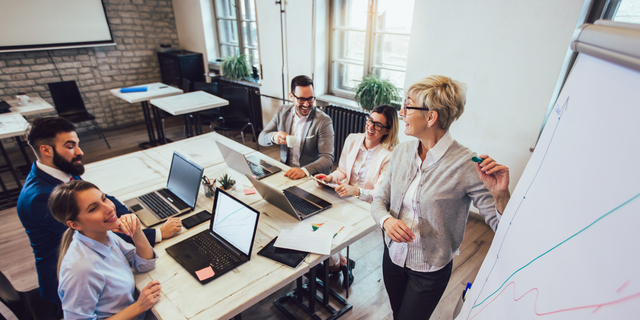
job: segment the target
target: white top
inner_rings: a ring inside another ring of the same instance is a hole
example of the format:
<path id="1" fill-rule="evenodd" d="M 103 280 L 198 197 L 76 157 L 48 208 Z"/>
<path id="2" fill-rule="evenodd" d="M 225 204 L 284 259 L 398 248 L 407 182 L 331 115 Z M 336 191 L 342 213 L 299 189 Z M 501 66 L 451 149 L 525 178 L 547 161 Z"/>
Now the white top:
<path id="1" fill-rule="evenodd" d="M 121 88 L 118 88 L 110 90 L 110 93 L 130 103 L 134 103 L 151 100 L 151 99 L 165 97 L 179 94 L 183 93 L 183 90 L 161 83 L 152 83 L 148 84 L 143 84 L 132 86 L 133 87 L 148 87 L 146 92 L 120 93 Z"/>
<path id="2" fill-rule="evenodd" d="M 423 257 L 422 243 L 420 235 L 419 218 L 415 213 L 417 208 L 415 198 L 419 183 L 422 179 L 422 175 L 425 169 L 435 164 L 444 154 L 454 141 L 448 131 L 436 144 L 435 146 L 428 151 L 424 161 L 419 157 L 419 150 L 416 150 L 415 156 L 415 160 L 418 165 L 417 174 L 411 182 L 403 200 L 401 209 L 398 216 L 411 230 L 415 236 L 414 242 L 406 243 L 393 242 L 389 248 L 389 254 L 393 263 L 401 267 L 405 266 L 410 269 L 419 272 L 433 272 L 442 269 L 442 267 L 435 267 L 426 263 Z M 386 216 L 382 221 L 386 220 Z"/>
<path id="3" fill-rule="evenodd" d="M 69 174 L 60 170 L 61 169 L 51 167 L 44 164 L 43 164 L 37 160 L 36 163 L 37 167 L 41 170 L 64 183 L 68 182 L 71 180 L 72 176 Z"/>
<path id="4" fill-rule="evenodd" d="M 295 111 L 291 113 L 293 118 L 292 125 L 291 134 L 296 137 L 296 141 L 293 147 L 289 149 L 289 164 L 293 167 L 300 167 L 299 159 L 300 155 L 300 148 L 302 140 L 304 125 L 306 123 L 308 116 L 300 117 Z"/>
<path id="5" fill-rule="evenodd" d="M 10 100 L 5 102 L 11 105 L 11 111 L 22 114 L 24 116 L 28 116 L 42 113 L 46 113 L 55 111 L 54 107 L 41 97 L 30 97 L 28 104 L 23 104 L 17 100 Z"/>
<path id="6" fill-rule="evenodd" d="M 196 91 L 184 94 L 150 100 L 151 104 L 175 116 L 197 112 L 228 105 L 230 103 L 226 100 L 203 91 Z"/>

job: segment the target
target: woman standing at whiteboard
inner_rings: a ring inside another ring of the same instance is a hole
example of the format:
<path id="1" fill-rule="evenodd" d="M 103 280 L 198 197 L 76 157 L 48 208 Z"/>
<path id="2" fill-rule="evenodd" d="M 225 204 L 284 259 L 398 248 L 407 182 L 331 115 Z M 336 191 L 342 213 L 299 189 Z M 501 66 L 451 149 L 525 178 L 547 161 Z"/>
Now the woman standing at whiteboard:
<path id="1" fill-rule="evenodd" d="M 58 290 L 65 319 L 103 319 L 113 317 L 119 319 L 134 319 L 144 317 L 144 313 L 160 299 L 161 286 L 158 281 L 151 281 L 141 291 L 137 302 L 133 298 L 135 283 L 131 267 L 138 272 L 145 272 L 154 268 L 157 256 L 142 231 L 140 223 L 135 214 L 128 214 L 117 218 L 114 205 L 94 184 L 81 180 L 76 180 L 57 186 L 53 191 L 49 199 L 49 207 L 54 218 L 69 227 L 63 236 L 61 241 L 58 266 L 59 282 Z M 134 245 L 127 243 L 111 231 L 113 230 L 126 234 L 133 239 Z"/>
<path id="2" fill-rule="evenodd" d="M 508 189 L 509 177 L 507 166 L 497 163 L 487 155 L 479 156 L 484 160 L 479 164 L 470 161 L 475 154 L 454 140 L 449 132 L 450 124 L 462 115 L 466 101 L 464 85 L 445 76 L 430 76 L 414 84 L 408 89 L 405 102 L 400 114 L 404 116 L 405 133 L 418 139 L 399 144 L 393 151 L 387 173 L 372 203 L 372 216 L 385 232 L 385 249 L 383 259 L 383 277 L 395 319 L 428 319 L 432 313 L 445 290 L 451 274 L 453 258 L 462 242 L 471 201 L 494 231 L 510 197 Z"/>

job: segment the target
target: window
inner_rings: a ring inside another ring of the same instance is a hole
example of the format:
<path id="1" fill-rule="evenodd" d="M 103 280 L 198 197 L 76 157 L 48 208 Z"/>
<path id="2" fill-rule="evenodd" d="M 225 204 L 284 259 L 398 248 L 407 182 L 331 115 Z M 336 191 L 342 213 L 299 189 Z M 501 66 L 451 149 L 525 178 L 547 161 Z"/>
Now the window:
<path id="1" fill-rule="evenodd" d="M 349 98 L 353 98 L 354 88 L 363 77 L 369 74 L 375 74 L 383 78 L 387 78 L 402 90 L 404 84 L 413 11 L 414 0 L 333 0 L 331 11 L 331 55 L 330 90 L 332 94 Z"/>
<path id="2" fill-rule="evenodd" d="M 629 23 L 640 24 L 640 0 L 610 0 L 603 14 L 602 19 L 610 20 L 618 22 L 624 22 Z"/>
<path id="3" fill-rule="evenodd" d="M 256 17 L 255 0 L 214 0 L 214 6 L 218 35 L 218 43 L 220 56 L 223 57 L 241 52 L 245 54 L 250 64 L 257 67 L 259 66 L 259 56 L 258 41 Z"/>

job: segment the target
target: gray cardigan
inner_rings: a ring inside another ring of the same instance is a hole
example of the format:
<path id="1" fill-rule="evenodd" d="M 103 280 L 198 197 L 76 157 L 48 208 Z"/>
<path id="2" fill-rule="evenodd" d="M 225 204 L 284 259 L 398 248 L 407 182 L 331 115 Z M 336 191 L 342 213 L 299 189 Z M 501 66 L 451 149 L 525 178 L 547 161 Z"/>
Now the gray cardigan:
<path id="1" fill-rule="evenodd" d="M 334 133 L 331 118 L 316 107 L 310 113 L 304 125 L 304 138 L 301 143 L 299 161 L 301 166 L 305 168 L 312 175 L 319 173 L 329 173 L 334 160 Z M 291 135 L 292 119 L 292 112 L 295 112 L 293 105 L 281 105 L 272 119 L 259 135 L 258 142 L 263 146 L 273 146 L 272 137 L 276 132 L 282 131 Z M 281 145 L 281 162 L 286 163 L 287 155 L 289 148 L 285 145 Z"/>
<path id="2" fill-rule="evenodd" d="M 471 159 L 476 154 L 454 141 L 442 157 L 433 165 L 424 170 L 423 178 L 418 187 L 417 212 L 425 262 L 436 267 L 442 267 L 449 263 L 462 242 L 471 202 L 477 207 L 488 225 L 495 231 L 498 223 L 495 201 L 480 179 Z M 398 219 L 403 199 L 411 182 L 417 175 L 418 166 L 414 160 L 419 140 L 403 142 L 394 148 L 386 175 L 374 198 L 371 208 L 372 215 L 377 224 L 387 213 Z M 391 240 L 385 235 L 385 244 L 390 245 Z"/>

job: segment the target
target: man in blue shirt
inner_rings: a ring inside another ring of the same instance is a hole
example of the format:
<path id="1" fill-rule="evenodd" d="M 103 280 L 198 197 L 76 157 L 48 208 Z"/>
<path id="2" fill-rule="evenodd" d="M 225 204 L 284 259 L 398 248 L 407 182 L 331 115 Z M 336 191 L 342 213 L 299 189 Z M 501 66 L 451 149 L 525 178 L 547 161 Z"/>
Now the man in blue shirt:
<path id="1" fill-rule="evenodd" d="M 56 273 L 58 250 L 62 235 L 68 227 L 57 221 L 51 214 L 48 208 L 48 200 L 51 193 L 56 186 L 74 179 L 79 180 L 84 171 L 84 166 L 82 162 L 83 153 L 79 146 L 79 141 L 74 124 L 64 118 L 52 117 L 35 119 L 28 136 L 28 140 L 36 155 L 38 160 L 34 162 L 20 194 L 17 205 L 17 212 L 30 240 L 35 257 L 41 296 L 47 300 L 60 306 L 60 302 L 57 292 L 58 282 Z M 181 219 L 171 218 L 159 229 L 147 229 L 143 231 L 152 246 L 163 238 L 169 238 L 182 228 Z M 116 211 L 118 216 L 129 212 L 128 208 L 112 197 L 108 197 L 116 206 Z M 131 238 L 123 234 L 117 234 L 126 241 L 132 243 Z"/>

